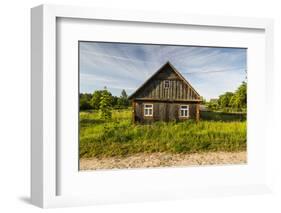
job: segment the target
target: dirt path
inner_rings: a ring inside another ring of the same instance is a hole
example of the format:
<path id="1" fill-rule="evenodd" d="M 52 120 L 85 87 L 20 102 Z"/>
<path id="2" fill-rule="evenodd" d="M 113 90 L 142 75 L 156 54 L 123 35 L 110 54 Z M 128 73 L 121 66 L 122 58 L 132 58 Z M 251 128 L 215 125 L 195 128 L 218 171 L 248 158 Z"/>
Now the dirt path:
<path id="1" fill-rule="evenodd" d="M 80 169 L 83 170 L 111 169 L 137 168 L 160 167 L 172 167 L 179 166 L 177 167 L 188 166 L 208 165 L 227 164 L 245 164 L 247 161 L 247 157 L 246 152 L 236 152 L 232 153 L 228 152 L 208 152 L 210 153 L 192 154 L 168 154 L 166 153 L 138 154 L 131 156 L 122 158 L 120 157 L 98 159 L 96 158 L 85 158 L 80 159 Z"/>

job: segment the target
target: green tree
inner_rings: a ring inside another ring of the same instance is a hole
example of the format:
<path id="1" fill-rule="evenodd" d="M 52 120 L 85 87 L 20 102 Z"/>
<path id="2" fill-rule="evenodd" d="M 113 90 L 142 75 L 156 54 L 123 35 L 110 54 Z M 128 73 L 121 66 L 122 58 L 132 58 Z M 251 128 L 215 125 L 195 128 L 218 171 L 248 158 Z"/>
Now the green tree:
<path id="1" fill-rule="evenodd" d="M 230 100 L 230 105 L 232 109 L 237 110 L 238 106 L 238 104 L 237 99 L 235 93 Z"/>
<path id="2" fill-rule="evenodd" d="M 219 106 L 218 101 L 218 99 L 210 99 L 209 103 L 208 101 L 207 103 L 208 104 L 206 104 L 208 109 L 211 110 L 218 110 Z"/>
<path id="3" fill-rule="evenodd" d="M 118 105 L 118 103 L 119 97 L 115 96 L 112 96 L 112 107 L 117 107 Z"/>
<path id="4" fill-rule="evenodd" d="M 99 105 L 100 113 L 101 118 L 104 119 L 110 119 L 112 116 L 111 108 L 112 106 L 112 96 L 110 92 L 105 89 L 105 90 L 102 91 Z"/>
<path id="5" fill-rule="evenodd" d="M 99 109 L 100 107 L 100 103 L 102 95 L 103 90 L 97 90 L 93 93 L 90 103 L 93 109 Z"/>
<path id="6" fill-rule="evenodd" d="M 125 90 L 123 89 L 121 93 L 121 95 L 118 99 L 117 104 L 119 107 L 127 107 L 129 106 L 129 102 L 127 94 Z"/>
<path id="7" fill-rule="evenodd" d="M 246 109 L 247 107 L 247 84 L 246 82 L 242 82 L 242 83 L 235 92 L 234 95 L 230 101 L 231 106 L 237 110 Z"/>
<path id="8" fill-rule="evenodd" d="M 247 83 L 245 82 L 243 82 L 240 86 L 235 93 L 237 100 L 238 98 L 239 107 L 244 108 L 246 108 L 247 104 Z"/>
<path id="9" fill-rule="evenodd" d="M 90 94 L 84 93 L 86 94 L 80 94 L 79 97 L 80 97 L 79 102 L 79 106 L 80 110 L 88 110 L 92 108 L 91 104 L 90 103 L 91 98 L 91 94 Z"/>
<path id="10" fill-rule="evenodd" d="M 123 89 L 121 93 L 121 97 L 126 98 L 128 98 L 126 91 Z"/>
<path id="11" fill-rule="evenodd" d="M 230 102 L 230 101 L 234 94 L 231 92 L 228 92 L 224 93 L 225 94 L 219 96 L 219 98 L 218 103 L 220 108 L 222 109 L 226 108 L 231 107 Z"/>
<path id="12" fill-rule="evenodd" d="M 247 84 L 246 82 L 242 82 L 242 83 L 233 94 L 233 92 L 227 92 L 219 96 L 219 99 L 212 99 L 208 102 L 206 104 L 209 110 L 217 110 L 230 111 L 228 110 L 235 111 L 244 111 L 247 107 Z"/>

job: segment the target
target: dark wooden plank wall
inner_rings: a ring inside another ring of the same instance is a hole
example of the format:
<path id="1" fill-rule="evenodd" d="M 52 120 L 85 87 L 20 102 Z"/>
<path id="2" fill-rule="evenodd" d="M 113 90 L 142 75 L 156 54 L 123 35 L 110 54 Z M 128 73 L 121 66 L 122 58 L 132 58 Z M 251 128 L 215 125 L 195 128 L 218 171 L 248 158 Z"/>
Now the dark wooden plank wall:
<path id="1" fill-rule="evenodd" d="M 165 88 L 165 80 L 154 80 L 150 82 L 149 82 L 143 90 L 138 94 L 137 93 L 137 98 L 150 98 L 164 100 L 196 100 L 200 99 L 194 91 L 181 80 L 169 80 L 170 84 L 169 88 Z"/>
<path id="2" fill-rule="evenodd" d="M 191 86 L 186 84 L 172 69 L 171 67 L 167 66 L 166 66 L 155 76 L 148 82 L 139 91 L 135 96 L 135 98 L 148 98 L 164 100 L 198 100 L 201 98 L 194 91 L 191 87 Z M 169 88 L 165 88 L 165 80 L 169 80 L 170 84 Z"/>
<path id="3" fill-rule="evenodd" d="M 179 103 L 158 102 L 149 102 L 137 101 L 135 104 L 135 121 L 143 123 L 149 123 L 153 121 L 174 121 L 183 120 L 187 118 L 180 118 L 179 115 L 179 111 L 180 105 L 189 105 L 190 117 L 188 118 L 192 119 L 196 119 L 196 104 L 192 103 L 185 103 L 187 102 Z M 144 114 L 143 110 L 144 104 L 153 104 L 153 117 L 148 117 L 144 116 Z"/>

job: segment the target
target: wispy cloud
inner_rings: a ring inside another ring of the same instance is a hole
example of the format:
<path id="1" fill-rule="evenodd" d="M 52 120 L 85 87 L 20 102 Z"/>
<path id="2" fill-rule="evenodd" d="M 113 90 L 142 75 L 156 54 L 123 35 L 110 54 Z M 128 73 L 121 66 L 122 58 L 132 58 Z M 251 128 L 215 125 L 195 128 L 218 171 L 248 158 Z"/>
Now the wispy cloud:
<path id="1" fill-rule="evenodd" d="M 225 92 L 235 90 L 245 78 L 246 60 L 246 49 L 238 48 L 224 48 L 202 47 L 158 45 L 126 44 L 114 43 L 80 42 L 80 92 L 93 92 L 94 90 L 101 89 L 105 86 L 115 95 L 120 95 L 122 89 L 125 89 L 128 93 L 132 92 L 160 67 L 164 63 L 169 60 L 174 65 L 202 96 L 208 99 L 216 97 Z"/>

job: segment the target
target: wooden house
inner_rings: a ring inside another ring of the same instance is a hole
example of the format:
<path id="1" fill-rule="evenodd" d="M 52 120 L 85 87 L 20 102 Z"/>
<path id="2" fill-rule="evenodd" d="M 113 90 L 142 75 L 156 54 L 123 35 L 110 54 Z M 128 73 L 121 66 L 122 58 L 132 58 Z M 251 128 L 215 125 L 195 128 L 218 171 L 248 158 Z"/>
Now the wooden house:
<path id="1" fill-rule="evenodd" d="M 196 91 L 191 85 L 175 68 L 170 62 L 167 62 L 136 90 L 129 98 L 132 102 L 133 112 L 133 122 L 148 123 L 155 121 L 177 121 L 181 120 L 192 119 L 199 120 L 199 105 L 201 101 L 200 95 Z"/>

